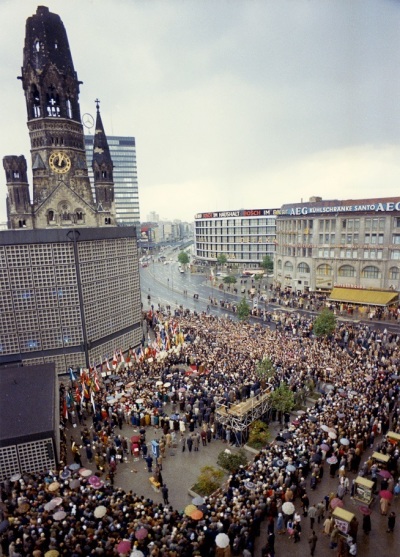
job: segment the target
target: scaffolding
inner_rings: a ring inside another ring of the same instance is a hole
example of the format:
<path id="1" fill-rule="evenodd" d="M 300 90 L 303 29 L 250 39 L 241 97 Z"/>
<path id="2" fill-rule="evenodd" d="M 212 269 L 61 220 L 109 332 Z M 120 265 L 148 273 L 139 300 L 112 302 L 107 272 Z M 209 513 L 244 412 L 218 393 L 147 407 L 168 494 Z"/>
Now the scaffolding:
<path id="1" fill-rule="evenodd" d="M 216 402 L 216 415 L 217 421 L 225 427 L 230 427 L 237 438 L 241 440 L 241 444 L 247 438 L 248 428 L 255 420 L 268 417 L 271 410 L 269 399 L 270 389 L 269 389 L 238 403 L 228 406 L 225 399 L 221 399 Z"/>

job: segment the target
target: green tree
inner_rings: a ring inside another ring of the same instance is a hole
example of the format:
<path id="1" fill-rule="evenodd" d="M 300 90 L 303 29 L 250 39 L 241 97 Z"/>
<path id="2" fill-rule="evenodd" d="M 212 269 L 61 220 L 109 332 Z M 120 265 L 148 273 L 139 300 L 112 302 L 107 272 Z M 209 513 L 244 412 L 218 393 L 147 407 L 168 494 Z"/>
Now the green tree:
<path id="1" fill-rule="evenodd" d="M 188 264 L 190 259 L 188 254 L 184 251 L 181 251 L 178 255 L 178 262 L 182 265 L 186 265 Z"/>
<path id="2" fill-rule="evenodd" d="M 250 425 L 250 429 L 249 438 L 247 444 L 251 447 L 255 449 L 260 449 L 264 447 L 268 442 L 270 438 L 270 432 L 267 424 L 261 420 L 256 420 Z"/>
<path id="3" fill-rule="evenodd" d="M 230 275 L 225 277 L 224 276 L 223 281 L 224 283 L 229 285 L 231 284 L 235 284 L 237 281 L 236 277 Z"/>
<path id="4" fill-rule="evenodd" d="M 313 324 L 313 332 L 317 337 L 321 337 L 328 336 L 332 335 L 336 327 L 336 318 L 332 311 L 331 312 L 328 308 L 324 308 L 320 313 L 315 320 Z"/>
<path id="5" fill-rule="evenodd" d="M 226 255 L 221 253 L 217 257 L 217 264 L 221 266 L 226 264 L 228 259 Z"/>
<path id="6" fill-rule="evenodd" d="M 261 268 L 265 270 L 265 271 L 272 272 L 274 267 L 273 260 L 269 255 L 266 255 L 260 264 Z"/>
<path id="7" fill-rule="evenodd" d="M 200 495 L 205 496 L 211 495 L 214 492 L 219 488 L 222 482 L 225 473 L 221 470 L 212 466 L 206 466 L 202 468 L 198 477 L 197 481 L 193 487 L 193 490 Z"/>
<path id="8" fill-rule="evenodd" d="M 267 383 L 269 379 L 270 379 L 274 376 L 276 371 L 273 363 L 271 359 L 267 357 L 257 362 L 256 369 L 256 373 L 261 382 Z"/>
<path id="9" fill-rule="evenodd" d="M 237 314 L 240 321 L 247 321 L 249 317 L 250 313 L 250 307 L 245 298 L 244 296 L 241 301 L 239 303 L 237 309 Z"/>
<path id="10" fill-rule="evenodd" d="M 270 393 L 269 400 L 271 405 L 274 409 L 283 413 L 291 411 L 295 406 L 294 393 L 291 391 L 286 383 L 282 383 L 280 386 Z"/>
<path id="11" fill-rule="evenodd" d="M 246 454 L 244 450 L 240 449 L 238 452 L 234 453 L 224 451 L 219 454 L 217 460 L 217 464 L 222 468 L 232 473 L 237 471 L 241 465 L 246 466 L 248 462 Z"/>

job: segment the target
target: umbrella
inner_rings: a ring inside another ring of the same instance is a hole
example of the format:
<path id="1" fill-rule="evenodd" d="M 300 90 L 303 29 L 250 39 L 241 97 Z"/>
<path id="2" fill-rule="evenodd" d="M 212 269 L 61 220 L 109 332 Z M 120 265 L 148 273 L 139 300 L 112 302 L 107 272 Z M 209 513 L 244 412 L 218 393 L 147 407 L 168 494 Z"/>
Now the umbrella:
<path id="1" fill-rule="evenodd" d="M 128 388 L 133 386 L 137 383 L 135 382 L 130 382 L 126 384 L 126 388 L 127 386 Z"/>
<path id="2" fill-rule="evenodd" d="M 293 503 L 289 502 L 285 502 L 282 506 L 282 510 L 285 514 L 290 515 L 294 513 L 295 509 Z"/>
<path id="3" fill-rule="evenodd" d="M 285 441 L 283 440 L 276 440 L 274 443 L 275 445 L 280 446 L 285 446 Z"/>
<path id="4" fill-rule="evenodd" d="M 55 549 L 51 549 L 45 553 L 45 557 L 59 557 L 60 553 L 56 550 Z"/>
<path id="5" fill-rule="evenodd" d="M 336 497 L 337 498 L 333 498 L 330 502 L 330 505 L 332 509 L 334 509 L 338 507 L 343 508 L 344 506 L 344 504 L 342 500 Z"/>
<path id="6" fill-rule="evenodd" d="M 184 387 L 182 387 L 178 389 L 178 393 L 179 392 L 183 393 L 186 392 L 186 388 Z"/>
<path id="7" fill-rule="evenodd" d="M 185 515 L 190 516 L 193 511 L 196 510 L 196 506 L 192 504 L 190 504 L 186 506 L 184 510 Z"/>
<path id="8" fill-rule="evenodd" d="M 228 535 L 224 533 L 220 533 L 216 536 L 215 541 L 216 545 L 220 548 L 227 548 L 230 542 Z"/>
<path id="9" fill-rule="evenodd" d="M 156 384 L 156 386 L 160 386 L 164 384 L 163 383 L 162 381 L 157 381 Z"/>
<path id="10" fill-rule="evenodd" d="M 295 413 L 299 416 L 304 415 L 306 412 L 302 410 L 299 410 Z"/>
<path id="11" fill-rule="evenodd" d="M 311 461 L 312 462 L 320 463 L 322 459 L 321 455 L 318 453 L 317 453 L 312 456 Z"/>
<path id="12" fill-rule="evenodd" d="M 80 475 L 85 478 L 85 477 L 89 477 L 93 475 L 93 474 L 92 470 L 83 468 L 79 472 Z"/>
<path id="13" fill-rule="evenodd" d="M 22 502 L 17 508 L 17 512 L 21 514 L 25 514 L 30 508 L 30 504 L 26 502 Z"/>
<path id="14" fill-rule="evenodd" d="M 192 504 L 198 506 L 204 504 L 205 500 L 204 498 L 200 496 L 197 496 L 192 499 Z"/>
<path id="15" fill-rule="evenodd" d="M 75 471 L 80 469 L 81 466 L 77 463 L 73 462 L 75 463 L 70 464 L 68 467 L 71 471 Z"/>
<path id="16" fill-rule="evenodd" d="M 148 530 L 146 528 L 142 527 L 135 531 L 135 538 L 138 540 L 142 540 L 146 538 L 148 534 Z"/>
<path id="17" fill-rule="evenodd" d="M 199 519 L 203 518 L 203 512 L 198 509 L 194 510 L 190 516 L 190 517 L 195 520 L 201 520 Z"/>
<path id="18" fill-rule="evenodd" d="M 0 534 L 4 532 L 9 528 L 10 524 L 8 519 L 6 519 L 0 522 Z"/>
<path id="19" fill-rule="evenodd" d="M 290 439 L 292 437 L 292 433 L 290 432 L 284 432 L 282 435 L 283 439 Z"/>
<path id="20" fill-rule="evenodd" d="M 143 552 L 134 548 L 130 555 L 130 557 L 144 557 L 144 556 Z"/>
<path id="21" fill-rule="evenodd" d="M 139 398 L 135 400 L 135 402 L 140 405 L 141 404 L 143 404 L 144 400 L 145 399 Z"/>
<path id="22" fill-rule="evenodd" d="M 290 464 L 288 466 L 287 464 L 286 471 L 290 473 L 295 472 L 296 468 L 296 467 Z"/>
<path id="23" fill-rule="evenodd" d="M 309 420 L 313 423 L 316 423 L 318 420 L 316 416 L 309 416 Z"/>
<path id="24" fill-rule="evenodd" d="M 66 512 L 62 510 L 60 510 L 53 514 L 53 519 L 57 521 L 63 520 L 66 516 Z"/>
<path id="25" fill-rule="evenodd" d="M 326 432 L 327 432 L 331 429 L 326 425 L 321 425 L 321 429 Z"/>
<path id="26" fill-rule="evenodd" d="M 385 470 L 380 470 L 378 473 L 380 476 L 387 479 L 392 478 L 392 474 L 389 471 Z"/>
<path id="27" fill-rule="evenodd" d="M 102 481 L 101 480 L 98 476 L 94 475 L 91 475 L 88 480 L 89 484 L 93 485 L 97 484 Z"/>
<path id="28" fill-rule="evenodd" d="M 284 464 L 283 460 L 279 459 L 276 461 L 276 465 L 279 467 L 283 467 L 284 465 Z"/>
<path id="29" fill-rule="evenodd" d="M 63 500 L 61 497 L 56 497 L 51 500 L 51 502 L 56 506 L 58 506 L 62 504 Z"/>
<path id="30" fill-rule="evenodd" d="M 169 386 L 170 388 L 171 384 L 170 382 L 166 382 L 165 384 L 164 382 L 164 387 L 168 388 Z"/>
<path id="31" fill-rule="evenodd" d="M 345 417 L 345 413 L 341 412 L 337 412 L 337 415 L 339 419 L 341 419 Z"/>
<path id="32" fill-rule="evenodd" d="M 331 448 L 330 447 L 328 444 L 324 443 L 320 445 L 321 450 L 326 451 L 327 451 Z"/>
<path id="33" fill-rule="evenodd" d="M 96 507 L 94 511 L 94 516 L 97 518 L 101 518 L 106 514 L 107 510 L 107 508 L 103 505 L 99 505 L 101 506 Z"/>
<path id="34" fill-rule="evenodd" d="M 10 479 L 10 481 L 15 482 L 21 479 L 21 474 L 17 473 L 13 475 L 12 475 Z"/>
<path id="35" fill-rule="evenodd" d="M 350 442 L 349 441 L 347 438 L 341 438 L 340 440 L 340 444 L 344 446 L 348 446 Z"/>
<path id="36" fill-rule="evenodd" d="M 118 544 L 117 549 L 118 553 L 123 554 L 124 554 L 128 553 L 131 549 L 131 542 L 128 540 L 123 540 Z"/>
<path id="37" fill-rule="evenodd" d="M 75 489 L 80 487 L 80 480 L 78 479 L 74 479 L 69 482 L 69 486 L 71 489 Z"/>
<path id="38" fill-rule="evenodd" d="M 48 491 L 53 492 L 57 491 L 60 487 L 60 486 L 59 482 L 55 482 L 57 481 L 53 482 L 48 486 Z"/>
<path id="39" fill-rule="evenodd" d="M 57 503 L 53 501 L 55 500 L 53 499 L 44 505 L 44 509 L 47 511 L 51 511 L 55 509 L 57 507 Z"/>
<path id="40" fill-rule="evenodd" d="M 59 475 L 62 480 L 67 480 L 71 475 L 71 473 L 69 469 L 66 468 L 60 472 L 60 475 Z"/>
<path id="41" fill-rule="evenodd" d="M 336 464 L 338 461 L 337 457 L 333 455 L 333 456 L 330 457 L 326 460 L 328 464 Z"/>
<path id="42" fill-rule="evenodd" d="M 335 439 L 337 438 L 337 434 L 333 431 L 329 431 L 328 434 L 328 435 L 331 439 Z"/>
<path id="43" fill-rule="evenodd" d="M 365 515 L 369 515 L 372 514 L 372 510 L 369 507 L 365 506 L 360 506 L 359 509 L 361 513 Z"/>
<path id="44" fill-rule="evenodd" d="M 255 489 L 255 487 L 256 487 L 254 483 L 250 481 L 246 481 L 245 480 L 244 485 L 246 488 L 252 490 L 250 489 Z"/>
<path id="45" fill-rule="evenodd" d="M 384 499 L 391 500 L 393 496 L 393 495 L 390 491 L 386 490 L 382 490 L 379 492 L 379 496 Z"/>

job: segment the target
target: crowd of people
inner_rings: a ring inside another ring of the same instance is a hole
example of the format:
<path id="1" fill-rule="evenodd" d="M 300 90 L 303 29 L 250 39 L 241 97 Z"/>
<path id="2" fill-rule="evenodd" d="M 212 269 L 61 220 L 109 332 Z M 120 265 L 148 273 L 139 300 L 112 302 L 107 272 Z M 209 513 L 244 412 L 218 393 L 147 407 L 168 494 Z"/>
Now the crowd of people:
<path id="1" fill-rule="evenodd" d="M 254 546 L 264 520 L 268 526 L 268 542 L 262 555 L 275 556 L 275 534 L 289 535 L 297 544 L 301 531 L 301 513 L 322 525 L 334 549 L 342 541 L 330 515 L 332 499 L 351 496 L 356 473 L 373 479 L 379 493 L 380 465 L 363 455 L 372 447 L 389 456 L 386 468 L 390 478 L 383 487 L 394 495 L 400 471 L 399 448 L 385 437 L 388 431 L 400 432 L 400 335 L 353 323 L 340 324 L 332 337 L 315 339 L 308 319 L 292 313 L 278 330 L 189 312 L 177 316 L 149 310 L 146 317 L 151 342 L 139 356 L 120 364 L 114 373 L 103 377 L 91 403 L 80 405 L 71 410 L 64 431 L 65 455 L 72 451 L 74 464 L 65 465 L 59 470 L 25 475 L 3 482 L 0 492 L 0 526 L 2 551 L 4 556 L 88 556 L 142 555 L 160 557 L 254 555 Z M 293 422 L 283 420 L 280 435 L 259 452 L 248 466 L 240 467 L 217 492 L 200 503 L 201 518 L 192 518 L 168 505 L 168 490 L 162 481 L 162 452 L 178 438 L 201 442 L 203 431 L 209 442 L 213 437 L 241 446 L 243 440 L 217 419 L 219 404 L 228 407 L 260 393 L 262 385 L 256 370 L 258 361 L 270 357 L 275 369 L 269 388 L 276 388 L 285 382 L 296 395 L 305 391 L 318 393 L 314 406 L 306 413 L 300 411 Z M 121 434 L 122 424 L 131 424 L 140 429 L 139 458 L 145 458 L 146 428 L 153 425 L 162 429 L 161 460 L 151 463 L 164 490 L 162 504 L 136 493 L 124 491 L 115 486 L 119 462 L 135 456 L 130 441 Z M 96 464 L 97 480 L 82 476 L 80 448 L 73 440 L 68 448 L 67 428 L 92 420 L 92 427 L 81 427 L 81 444 L 88 460 Z M 324 494 L 314 511 L 308 503 L 310 490 L 316 490 L 324 474 L 339 478 L 337 493 Z M 349 550 L 356 551 L 358 525 L 355 520 L 349 533 Z M 225 548 L 216 543 L 218 534 L 226 534 L 230 542 Z M 314 532 L 309 539 L 311 554 L 315 551 L 318 537 Z M 393 532 L 395 520 L 390 510 L 388 530 Z M 285 503 L 294 503 L 293 512 L 285 511 Z"/>

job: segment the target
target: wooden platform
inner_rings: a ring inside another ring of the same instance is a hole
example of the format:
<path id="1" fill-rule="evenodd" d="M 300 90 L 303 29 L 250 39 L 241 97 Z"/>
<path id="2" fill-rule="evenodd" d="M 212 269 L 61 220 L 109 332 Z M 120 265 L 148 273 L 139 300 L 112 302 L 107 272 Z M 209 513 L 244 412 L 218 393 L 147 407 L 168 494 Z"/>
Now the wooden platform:
<path id="1" fill-rule="evenodd" d="M 268 392 L 261 395 L 252 397 L 245 400 L 237 404 L 232 404 L 228 411 L 226 406 L 220 406 L 217 410 L 217 414 L 224 415 L 231 415 L 240 418 L 244 416 L 253 409 L 260 405 L 267 400 L 269 396 L 269 392 Z"/>

